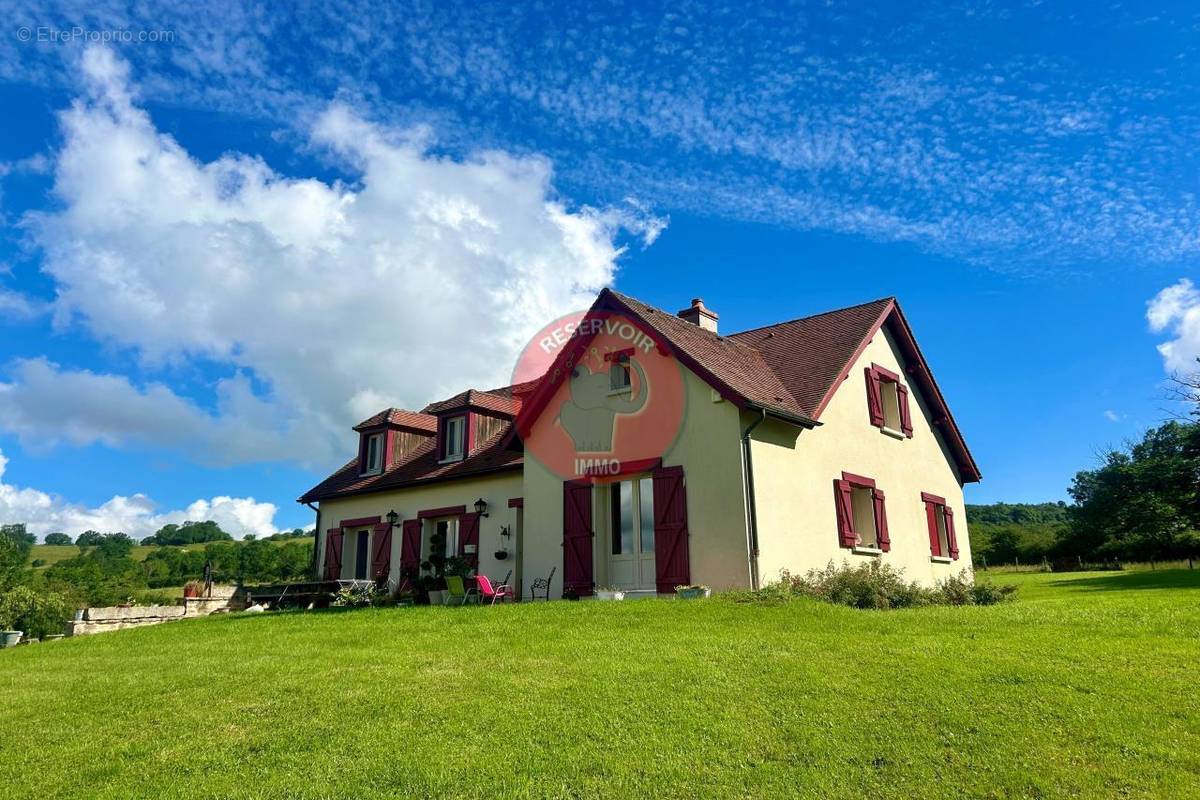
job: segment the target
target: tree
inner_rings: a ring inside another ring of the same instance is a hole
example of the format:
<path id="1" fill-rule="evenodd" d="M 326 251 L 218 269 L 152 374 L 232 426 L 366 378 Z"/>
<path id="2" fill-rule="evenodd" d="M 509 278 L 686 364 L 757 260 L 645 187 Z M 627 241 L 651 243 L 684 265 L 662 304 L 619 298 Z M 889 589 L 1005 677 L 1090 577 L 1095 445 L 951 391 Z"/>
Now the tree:
<path id="1" fill-rule="evenodd" d="M 94 530 L 87 530 L 79 535 L 76 539 L 75 544 L 81 548 L 96 546 L 104 535 L 99 532 Z"/>
<path id="2" fill-rule="evenodd" d="M 35 538 L 27 532 L 25 523 L 0 525 L 0 592 L 21 582 Z"/>
<path id="3" fill-rule="evenodd" d="M 48 545 L 68 546 L 74 543 L 71 537 L 65 533 L 61 532 L 54 532 L 46 534 L 44 538 L 44 543 Z"/>
<path id="4" fill-rule="evenodd" d="M 212 521 L 185 521 L 182 525 L 168 524 L 159 529 L 154 535 L 143 540 L 142 544 L 157 545 L 181 545 L 219 541 L 231 541 L 233 537 L 221 529 L 217 523 Z"/>
<path id="5" fill-rule="evenodd" d="M 1070 508 L 1071 525 L 1058 550 L 1064 555 L 1085 557 L 1104 556 L 1142 560 L 1153 560 L 1192 556 L 1194 544 L 1187 532 L 1200 529 L 1200 423 L 1172 421 L 1146 432 L 1141 441 L 1104 454 L 1100 468 L 1078 472 L 1069 491 L 1076 503 Z"/>
<path id="6" fill-rule="evenodd" d="M 1176 374 L 1171 377 L 1174 387 L 1170 394 L 1173 399 L 1186 403 L 1192 406 L 1190 414 L 1200 420 L 1200 370 L 1191 373 L 1183 375 Z M 1196 360 L 1200 365 L 1200 356 Z"/>

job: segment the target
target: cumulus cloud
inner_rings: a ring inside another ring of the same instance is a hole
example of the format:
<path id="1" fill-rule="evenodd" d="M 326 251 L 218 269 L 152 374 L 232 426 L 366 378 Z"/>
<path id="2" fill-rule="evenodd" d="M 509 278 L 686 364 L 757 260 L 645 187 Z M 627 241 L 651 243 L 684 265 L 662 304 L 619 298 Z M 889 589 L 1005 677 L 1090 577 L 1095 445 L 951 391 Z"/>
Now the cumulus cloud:
<path id="1" fill-rule="evenodd" d="M 62 210 L 30 215 L 26 222 L 43 255 L 43 270 L 56 281 L 55 324 L 80 324 L 102 341 L 133 349 L 147 366 L 204 359 L 255 379 L 230 379 L 217 386 L 218 411 L 209 415 L 160 384 L 136 387 L 123 377 L 62 370 L 46 362 L 21 362 L 0 396 L 0 419 L 29 438 L 49 425 L 43 403 L 66 415 L 62 436 L 76 442 L 142 440 L 176 444 L 185 438 L 233 460 L 295 458 L 299 451 L 325 462 L 347 449 L 347 426 L 388 404 L 415 407 L 466 388 L 504 384 L 520 347 L 547 319 L 589 305 L 597 290 L 612 282 L 624 234 L 652 242 L 664 224 L 632 201 L 617 209 L 572 208 L 554 191 L 552 166 L 546 158 L 488 150 L 457 159 L 431 153 L 428 129 L 393 129 L 364 120 L 349 104 L 332 103 L 310 128 L 312 146 L 332 153 L 354 177 L 352 184 L 283 176 L 255 156 L 231 153 L 208 163 L 193 157 L 138 107 L 128 65 L 103 48 L 92 47 L 83 54 L 84 95 L 60 115 L 64 142 L 55 159 L 54 190 Z M 83 408 L 75 404 L 81 384 L 89 390 Z"/>
<path id="2" fill-rule="evenodd" d="M 1190 373 L 1199 369 L 1196 360 L 1200 355 L 1200 292 L 1189 279 L 1185 278 L 1160 291 L 1148 304 L 1146 315 L 1151 330 L 1156 333 L 1167 333 L 1171 339 L 1158 345 L 1158 349 L 1163 358 L 1165 368 L 1172 372 Z"/>
<path id="3" fill-rule="evenodd" d="M 273 418 L 276 407 L 255 397 L 248 379 L 241 375 L 216 382 L 216 412 L 211 414 L 159 382 L 136 387 L 127 377 L 82 370 L 66 370 L 44 358 L 16 360 L 10 367 L 11 382 L 0 382 L 0 428 L 17 435 L 26 450 L 38 450 L 60 444 L 87 445 L 98 443 L 116 447 L 128 443 L 155 445 L 187 449 L 204 462 L 220 465 L 256 460 L 265 456 L 303 460 L 322 443 L 305 431 L 292 429 Z"/>
<path id="4" fill-rule="evenodd" d="M 29 530 L 40 537 L 51 531 L 63 531 L 73 536 L 90 529 L 105 532 L 122 531 L 137 539 L 149 536 L 168 523 L 179 524 L 188 520 L 214 520 L 224 530 L 239 538 L 247 533 L 265 537 L 277 532 L 273 521 L 277 510 L 275 504 L 258 502 L 253 498 L 237 498 L 225 496 L 196 500 L 184 509 L 157 511 L 155 503 L 145 495 L 115 496 L 101 505 L 91 508 L 68 502 L 35 488 L 19 487 L 3 481 L 9 459 L 0 450 L 0 520 L 7 522 L 26 522 Z"/>

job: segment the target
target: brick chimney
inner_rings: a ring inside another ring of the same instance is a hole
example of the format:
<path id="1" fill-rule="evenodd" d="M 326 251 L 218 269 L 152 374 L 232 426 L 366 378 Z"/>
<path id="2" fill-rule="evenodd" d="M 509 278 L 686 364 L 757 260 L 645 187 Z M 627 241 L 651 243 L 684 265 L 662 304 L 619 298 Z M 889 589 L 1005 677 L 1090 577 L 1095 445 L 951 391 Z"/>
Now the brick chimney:
<path id="1" fill-rule="evenodd" d="M 677 316 L 686 321 L 717 334 L 719 314 L 705 307 L 702 298 L 693 298 L 689 308 L 677 312 Z"/>

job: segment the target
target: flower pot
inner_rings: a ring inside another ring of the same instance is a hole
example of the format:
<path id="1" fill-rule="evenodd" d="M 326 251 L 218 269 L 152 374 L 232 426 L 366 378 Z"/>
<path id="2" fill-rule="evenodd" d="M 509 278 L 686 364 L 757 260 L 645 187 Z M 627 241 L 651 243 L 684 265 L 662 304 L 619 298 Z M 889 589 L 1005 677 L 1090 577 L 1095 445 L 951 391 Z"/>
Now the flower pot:
<path id="1" fill-rule="evenodd" d="M 7 631 L 0 631 L 0 646 L 5 647 L 11 647 L 15 646 L 20 642 L 23 632 L 21 631 L 5 630 Z"/>
<path id="2" fill-rule="evenodd" d="M 681 599 L 693 599 L 706 598 L 711 595 L 711 589 L 708 587 L 684 587 L 676 590 L 677 597 Z"/>
<path id="3" fill-rule="evenodd" d="M 493 553 L 495 560 L 506 560 L 508 557 L 508 551 L 504 550 L 498 550 Z"/>
<path id="4" fill-rule="evenodd" d="M 625 592 L 618 590 L 597 590 L 596 595 L 596 599 L 603 601 L 619 601 L 625 599 Z"/>

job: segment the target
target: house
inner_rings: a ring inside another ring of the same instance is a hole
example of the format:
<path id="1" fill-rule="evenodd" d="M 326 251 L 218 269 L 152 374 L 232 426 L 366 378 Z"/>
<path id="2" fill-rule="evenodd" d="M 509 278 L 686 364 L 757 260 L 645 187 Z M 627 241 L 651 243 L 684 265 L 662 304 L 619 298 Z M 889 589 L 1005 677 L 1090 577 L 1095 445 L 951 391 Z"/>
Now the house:
<path id="1" fill-rule="evenodd" d="M 718 331 L 718 315 L 698 300 L 674 315 L 612 290 L 604 290 L 587 313 L 536 340 L 547 359 L 528 380 L 495 390 L 468 390 L 415 412 L 389 408 L 357 425 L 358 455 L 299 499 L 317 510 L 316 570 L 323 578 L 386 577 L 394 584 L 420 572 L 431 553 L 456 554 L 495 580 L 506 576 L 527 595 L 531 581 L 553 575 L 550 594 L 587 596 L 604 585 L 647 594 L 672 592 L 676 584 L 701 583 L 717 588 L 756 587 L 776 579 L 782 569 L 795 573 L 837 562 L 883 561 L 926 585 L 954 574 L 971 564 L 962 487 L 981 476 L 896 299 L 890 298 L 732 334 Z"/>

